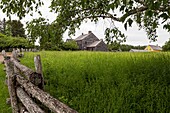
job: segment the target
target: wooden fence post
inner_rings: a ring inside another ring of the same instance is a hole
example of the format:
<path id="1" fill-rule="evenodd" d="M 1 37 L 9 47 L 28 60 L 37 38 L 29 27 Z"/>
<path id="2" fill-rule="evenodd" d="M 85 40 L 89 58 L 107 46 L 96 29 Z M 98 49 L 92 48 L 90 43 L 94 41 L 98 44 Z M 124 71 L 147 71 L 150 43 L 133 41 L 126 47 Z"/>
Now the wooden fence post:
<path id="1" fill-rule="evenodd" d="M 54 98 L 50 95 L 37 87 L 30 82 L 24 78 L 20 76 L 15 77 L 17 78 L 17 82 L 22 85 L 23 88 L 24 86 L 25 91 L 30 94 L 37 99 L 43 104 L 47 107 L 52 111 L 55 113 L 78 113 L 78 112 L 72 109 L 63 103 L 58 100 Z"/>
<path id="2" fill-rule="evenodd" d="M 17 101 L 16 90 L 15 86 L 16 82 L 16 77 L 14 73 L 14 66 L 13 61 L 12 63 L 10 59 L 8 60 L 5 61 L 5 62 L 7 66 L 6 68 L 6 72 L 8 77 L 8 88 L 11 101 L 11 104 L 13 113 L 19 113 L 18 102 Z"/>
<path id="3" fill-rule="evenodd" d="M 42 78 L 41 76 L 42 80 L 42 83 L 40 87 L 42 89 L 44 89 L 44 79 L 42 69 L 42 67 L 40 55 L 38 55 L 34 57 L 34 59 L 35 69 L 37 73 L 41 74 Z"/>
<path id="4" fill-rule="evenodd" d="M 46 113 L 41 109 L 46 106 L 47 107 L 52 111 L 55 113 L 78 113 L 78 112 L 72 109 L 63 103 L 58 100 L 54 98 L 49 94 L 48 93 L 43 91 L 42 89 L 44 88 L 44 81 L 42 69 L 41 59 L 39 55 L 34 58 L 36 72 L 35 72 L 31 69 L 19 63 L 17 57 L 16 51 L 14 49 L 13 54 L 13 58 L 7 57 L 7 55 L 5 60 L 4 60 L 6 68 L 6 72 L 8 80 L 8 87 L 10 98 L 10 100 L 12 108 L 12 112 L 14 113 Z M 41 101 L 40 107 L 36 104 L 40 103 Z"/>
<path id="5" fill-rule="evenodd" d="M 20 102 L 18 102 L 18 105 L 20 113 L 25 113 L 26 111 L 26 109 L 24 105 Z M 16 66 L 14 64 L 14 72 L 16 75 L 20 75 L 20 73 Z M 16 87 L 18 84 L 19 83 L 16 83 Z"/>
<path id="6" fill-rule="evenodd" d="M 2 50 L 2 56 L 5 58 L 7 56 L 5 50 Z"/>
<path id="7" fill-rule="evenodd" d="M 19 68 L 19 71 L 25 75 L 25 77 L 35 85 L 38 86 L 42 84 L 42 78 L 41 74 L 35 72 L 31 69 L 21 64 L 15 60 L 12 60 L 12 61 L 16 67 L 18 70 Z"/>
<path id="8" fill-rule="evenodd" d="M 12 56 L 15 60 L 20 61 L 18 59 L 18 55 L 15 49 L 14 48 L 12 52 Z"/>

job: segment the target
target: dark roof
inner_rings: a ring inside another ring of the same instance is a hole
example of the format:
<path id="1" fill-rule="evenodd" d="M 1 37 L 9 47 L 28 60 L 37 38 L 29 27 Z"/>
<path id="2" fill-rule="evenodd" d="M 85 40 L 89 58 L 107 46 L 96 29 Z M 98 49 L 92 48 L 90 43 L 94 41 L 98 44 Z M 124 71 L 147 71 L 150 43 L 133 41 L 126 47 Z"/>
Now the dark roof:
<path id="1" fill-rule="evenodd" d="M 91 44 L 87 45 L 87 47 L 96 47 L 100 42 L 101 44 L 102 40 L 98 41 L 96 41 Z"/>
<path id="2" fill-rule="evenodd" d="M 162 50 L 162 48 L 160 46 L 156 45 L 148 45 L 154 50 Z"/>
<path id="3" fill-rule="evenodd" d="M 76 41 L 81 40 L 82 40 L 88 36 L 90 35 L 88 34 L 83 34 L 81 35 L 75 39 Z"/>

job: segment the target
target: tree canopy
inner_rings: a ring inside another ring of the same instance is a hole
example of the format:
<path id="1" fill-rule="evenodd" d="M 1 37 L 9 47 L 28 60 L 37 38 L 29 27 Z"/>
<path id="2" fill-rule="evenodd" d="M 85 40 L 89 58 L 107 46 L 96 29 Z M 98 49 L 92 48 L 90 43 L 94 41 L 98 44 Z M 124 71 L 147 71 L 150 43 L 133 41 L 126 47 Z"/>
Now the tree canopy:
<path id="1" fill-rule="evenodd" d="M 23 25 L 20 20 L 8 20 L 6 23 L 7 28 L 6 26 L 6 28 L 10 31 L 12 36 L 15 37 L 25 37 L 26 38 L 24 26 L 23 28 Z"/>
<path id="2" fill-rule="evenodd" d="M 62 35 L 58 30 L 58 29 L 54 23 L 49 23 L 48 20 L 47 20 L 43 18 L 39 18 L 37 19 L 33 19 L 31 22 L 27 23 L 27 27 L 26 27 L 28 31 L 28 39 L 29 37 L 30 41 L 35 42 L 38 38 L 39 40 L 39 41 L 41 49 L 54 49 L 59 48 L 60 45 L 62 40 Z"/>
<path id="3" fill-rule="evenodd" d="M 0 33 L 5 34 L 6 30 L 6 22 L 5 18 L 1 21 L 0 19 Z"/>
<path id="4" fill-rule="evenodd" d="M 123 24 L 126 30 L 127 30 L 129 26 L 130 28 L 134 22 L 136 22 L 140 29 L 145 29 L 146 32 L 148 36 L 148 38 L 155 41 L 157 36 L 156 34 L 158 26 L 162 24 L 164 29 L 166 29 L 169 33 L 170 29 L 170 20 L 169 22 L 170 14 L 170 1 L 168 0 L 114 0 L 51 0 L 51 5 L 50 7 L 52 12 L 56 13 L 57 17 L 55 21 L 53 22 L 55 23 L 57 27 L 62 33 L 68 29 L 69 29 L 69 34 L 74 34 L 75 32 L 75 28 L 79 28 L 82 22 L 88 19 L 89 19 L 93 22 L 95 22 L 99 21 L 99 18 L 108 19 L 113 23 L 112 27 L 107 28 L 105 32 L 107 42 L 112 42 L 113 40 L 111 39 L 115 38 L 120 41 L 124 41 L 126 37 L 118 28 L 114 23 L 115 21 L 119 22 Z M 1 9 L 9 15 L 12 14 L 16 14 L 20 17 L 24 17 L 26 13 L 28 13 L 34 10 L 36 10 L 40 13 L 37 8 L 43 5 L 42 0 L 32 0 L 26 1 L 20 0 L 14 1 L 16 0 L 3 0 L 0 2 L 1 4 Z"/>
<path id="5" fill-rule="evenodd" d="M 22 37 L 16 37 L 18 38 L 15 37 L 7 36 L 3 34 L 0 33 L 0 43 L 1 41 L 0 46 L 0 50 L 6 49 L 9 50 L 11 48 L 32 48 L 35 46 L 33 44 L 29 42 L 30 41 Z"/>
<path id="6" fill-rule="evenodd" d="M 170 39 L 167 41 L 166 41 L 162 48 L 164 52 L 165 51 L 170 51 Z"/>

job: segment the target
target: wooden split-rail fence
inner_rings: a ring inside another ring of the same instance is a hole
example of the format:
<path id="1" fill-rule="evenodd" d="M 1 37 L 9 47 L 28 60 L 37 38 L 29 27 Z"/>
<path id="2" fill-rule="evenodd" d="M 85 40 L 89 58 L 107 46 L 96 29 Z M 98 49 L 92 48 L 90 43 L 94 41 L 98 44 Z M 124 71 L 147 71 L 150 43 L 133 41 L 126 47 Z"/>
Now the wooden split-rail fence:
<path id="1" fill-rule="evenodd" d="M 5 68 L 7 76 L 7 82 L 10 99 L 8 99 L 9 103 L 11 104 L 12 110 L 13 113 L 46 113 L 50 112 L 59 113 L 78 113 L 78 112 L 72 109 L 63 103 L 58 100 L 54 98 L 49 94 L 43 90 L 44 86 L 44 81 L 43 77 L 42 72 L 41 60 L 39 55 L 34 58 L 34 60 L 36 72 L 35 72 L 31 69 L 21 64 L 20 63 L 17 57 L 18 56 L 19 56 L 15 50 L 12 53 L 12 57 L 6 56 L 5 52 L 3 51 L 2 53 L 4 57 L 4 63 L 6 68 Z"/>

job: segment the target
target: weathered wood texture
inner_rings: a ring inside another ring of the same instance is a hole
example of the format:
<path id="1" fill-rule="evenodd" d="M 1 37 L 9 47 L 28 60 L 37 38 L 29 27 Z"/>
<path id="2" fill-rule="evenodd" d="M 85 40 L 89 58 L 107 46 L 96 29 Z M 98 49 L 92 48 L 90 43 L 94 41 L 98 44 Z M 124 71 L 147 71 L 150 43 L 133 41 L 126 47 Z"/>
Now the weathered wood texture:
<path id="1" fill-rule="evenodd" d="M 17 89 L 17 95 L 18 97 L 26 108 L 30 113 L 46 113 L 40 108 L 39 107 L 34 101 L 33 103 L 32 99 L 26 94 L 28 93 L 25 93 L 23 89 L 19 87 Z"/>
<path id="2" fill-rule="evenodd" d="M 14 49 L 12 52 L 12 56 L 16 61 L 18 56 L 16 50 Z"/>
<path id="3" fill-rule="evenodd" d="M 55 113 L 78 113 L 78 112 L 72 109 L 58 100 L 54 98 L 47 93 L 42 90 L 44 86 L 44 82 L 42 70 L 42 66 L 40 56 L 38 56 L 34 58 L 35 65 L 36 71 L 35 73 L 32 69 L 31 69 L 19 63 L 17 59 L 13 58 L 10 58 L 10 57 L 6 59 L 5 60 L 6 71 L 8 79 L 8 88 L 10 96 L 11 104 L 13 112 L 14 113 L 46 113 L 41 109 L 43 107 L 41 106 L 42 104 L 47 107 L 52 111 Z M 39 105 L 42 107 L 38 107 L 38 105 L 34 103 L 36 102 L 40 102 L 43 103 Z"/>
<path id="4" fill-rule="evenodd" d="M 17 69 L 19 69 L 20 72 L 24 75 L 25 75 L 26 78 L 35 85 L 37 86 L 42 85 L 43 81 L 43 78 L 41 74 L 35 72 L 31 69 L 21 64 L 15 60 L 14 59 L 12 60 Z"/>
<path id="5" fill-rule="evenodd" d="M 66 105 L 62 103 L 58 100 L 54 98 L 47 93 L 37 87 L 27 80 L 20 76 L 17 76 L 17 79 L 18 83 L 22 85 L 25 89 L 25 91 L 26 91 L 30 94 L 41 102 L 51 110 L 56 113 L 78 113 L 78 112 L 72 109 Z"/>
<path id="6" fill-rule="evenodd" d="M 26 110 L 25 106 L 21 103 L 20 105 L 19 103 L 19 107 L 20 113 L 30 113 Z"/>
<path id="7" fill-rule="evenodd" d="M 9 61 L 11 60 L 6 60 L 6 62 L 5 62 L 7 66 L 6 68 L 6 72 L 8 77 L 8 88 L 11 101 L 11 104 L 13 113 L 19 113 L 19 111 L 17 99 L 16 90 L 15 86 L 16 82 L 16 77 L 14 73 L 14 66 L 13 62 Z"/>
<path id="8" fill-rule="evenodd" d="M 37 73 L 41 74 L 42 78 L 42 81 L 41 84 L 42 82 L 41 87 L 38 88 L 44 89 L 44 81 L 42 68 L 41 59 L 40 55 L 38 55 L 34 57 L 34 59 L 35 69 Z"/>

